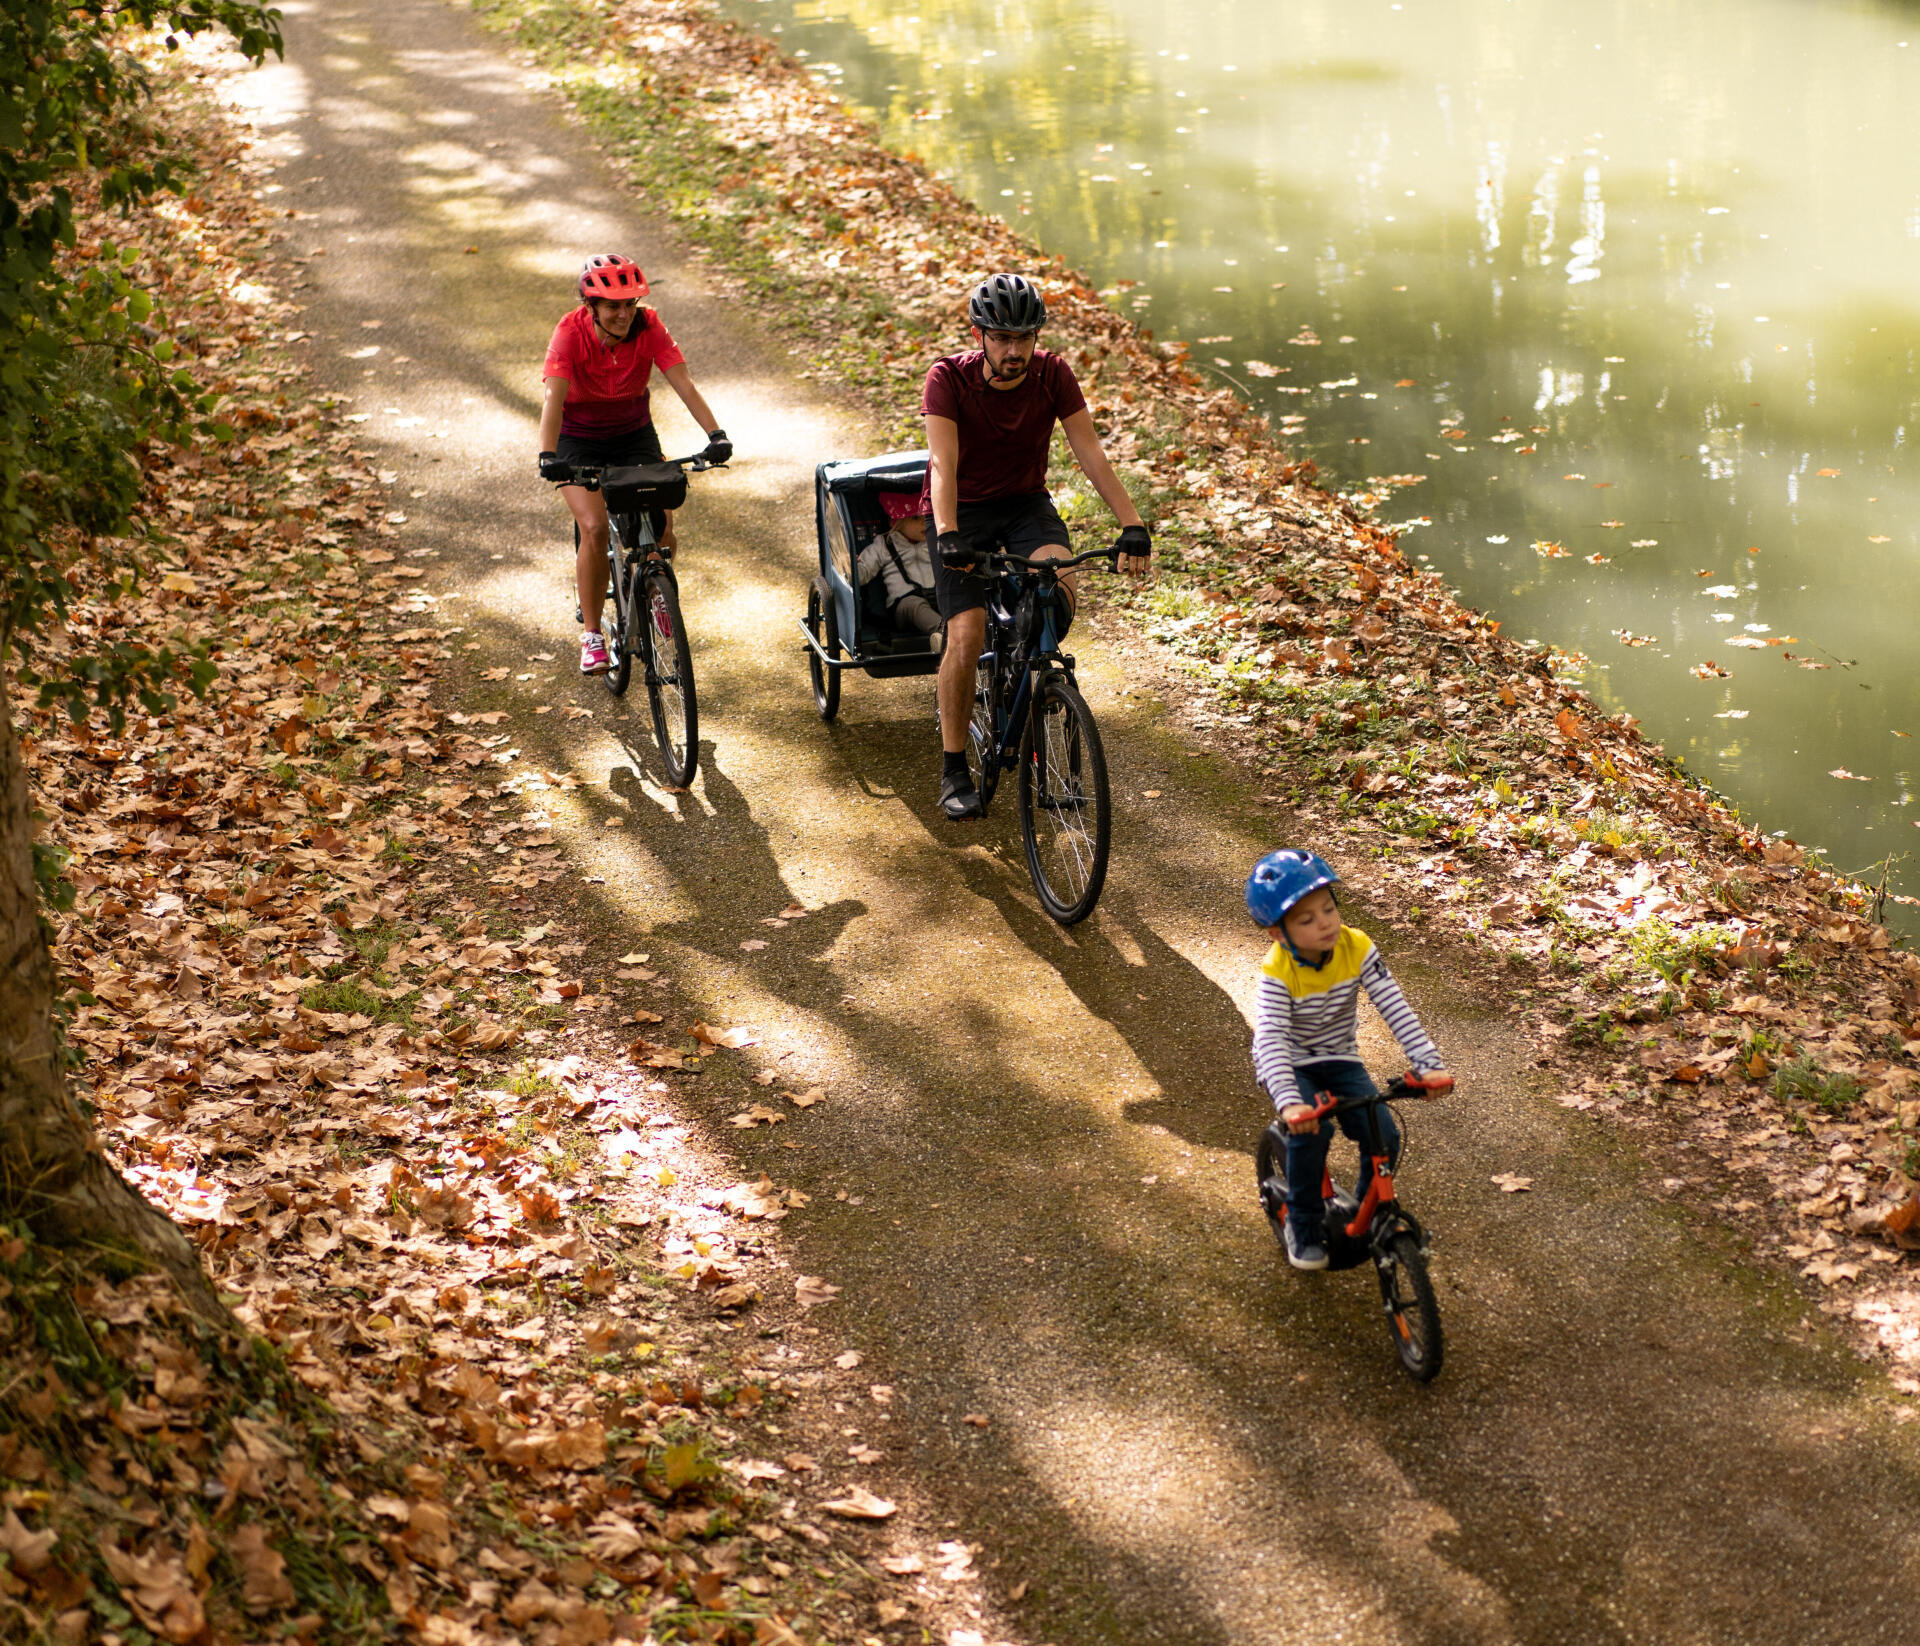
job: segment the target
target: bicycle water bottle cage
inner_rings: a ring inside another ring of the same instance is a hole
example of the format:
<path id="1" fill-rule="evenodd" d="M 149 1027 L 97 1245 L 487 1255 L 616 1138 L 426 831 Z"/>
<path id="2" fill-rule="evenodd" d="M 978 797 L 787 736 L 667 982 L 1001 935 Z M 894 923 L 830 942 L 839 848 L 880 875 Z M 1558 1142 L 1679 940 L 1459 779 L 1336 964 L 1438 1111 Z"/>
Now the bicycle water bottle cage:
<path id="1" fill-rule="evenodd" d="M 608 510 L 623 513 L 646 509 L 674 510 L 685 502 L 687 486 L 684 474 L 676 465 L 661 463 L 607 469 L 603 475 L 602 488 Z"/>

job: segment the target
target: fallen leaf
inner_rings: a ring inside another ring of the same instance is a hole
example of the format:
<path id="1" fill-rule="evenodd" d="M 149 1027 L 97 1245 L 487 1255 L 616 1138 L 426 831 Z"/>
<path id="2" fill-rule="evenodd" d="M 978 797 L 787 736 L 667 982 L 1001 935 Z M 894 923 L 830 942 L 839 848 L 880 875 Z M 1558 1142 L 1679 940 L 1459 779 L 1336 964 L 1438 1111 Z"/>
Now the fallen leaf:
<path id="1" fill-rule="evenodd" d="M 820 1505 L 822 1510 L 844 1518 L 864 1520 L 883 1520 L 893 1515 L 898 1507 L 893 1501 L 877 1496 L 858 1486 L 849 1486 L 842 1497 L 826 1501 Z"/>
<path id="2" fill-rule="evenodd" d="M 897 1576 L 908 1576 L 920 1573 L 926 1570 L 924 1560 L 917 1554 L 909 1553 L 904 1555 L 882 1557 L 880 1564 L 883 1569 Z"/>
<path id="3" fill-rule="evenodd" d="M 738 1049 L 758 1043 L 758 1037 L 750 1030 L 743 1027 L 719 1029 L 702 1022 L 696 1022 L 690 1032 L 694 1039 L 710 1047 L 730 1049 Z"/>
<path id="4" fill-rule="evenodd" d="M 800 1094 L 786 1093 L 788 1101 L 796 1107 L 804 1110 L 825 1101 L 825 1090 L 820 1087 L 813 1087 Z"/>
<path id="5" fill-rule="evenodd" d="M 1510 1194 L 1530 1191 L 1532 1186 L 1533 1178 L 1510 1173 L 1502 1173 L 1493 1176 L 1490 1180 L 1504 1192 Z"/>
<path id="6" fill-rule="evenodd" d="M 833 1301 L 839 1294 L 840 1288 L 827 1282 L 823 1278 L 803 1275 L 796 1278 L 795 1289 L 796 1301 L 804 1308 L 809 1309 Z"/>
<path id="7" fill-rule="evenodd" d="M 755 1105 L 751 1109 L 729 1116 L 729 1123 L 736 1128 L 748 1129 L 761 1124 L 774 1125 L 784 1121 L 785 1115 L 764 1105 Z"/>

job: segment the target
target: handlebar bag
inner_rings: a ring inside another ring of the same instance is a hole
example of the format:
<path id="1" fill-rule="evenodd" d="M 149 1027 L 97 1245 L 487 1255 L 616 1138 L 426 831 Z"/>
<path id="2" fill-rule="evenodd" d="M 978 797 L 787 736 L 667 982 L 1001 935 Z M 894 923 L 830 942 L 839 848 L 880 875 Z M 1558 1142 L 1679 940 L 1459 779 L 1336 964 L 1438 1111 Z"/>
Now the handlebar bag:
<path id="1" fill-rule="evenodd" d="M 606 469 L 602 479 L 602 488 L 608 509 L 622 513 L 644 508 L 669 510 L 679 508 L 685 501 L 687 485 L 684 473 L 674 464 L 660 463 Z"/>

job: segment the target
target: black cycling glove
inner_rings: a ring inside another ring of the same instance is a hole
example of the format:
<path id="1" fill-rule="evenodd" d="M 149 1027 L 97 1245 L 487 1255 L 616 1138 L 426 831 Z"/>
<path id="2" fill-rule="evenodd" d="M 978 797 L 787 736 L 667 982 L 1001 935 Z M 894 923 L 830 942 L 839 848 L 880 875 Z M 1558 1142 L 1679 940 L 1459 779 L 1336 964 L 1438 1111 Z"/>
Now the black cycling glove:
<path id="1" fill-rule="evenodd" d="M 1112 552 L 1118 557 L 1130 556 L 1144 558 L 1150 557 L 1152 549 L 1151 534 L 1143 524 L 1123 527 L 1113 546 Z"/>
<path id="2" fill-rule="evenodd" d="M 549 451 L 544 451 L 539 454 L 538 465 L 541 478 L 546 481 L 564 483 L 572 477 L 572 468 L 570 464 L 559 459 L 556 453 Z"/>
<path id="3" fill-rule="evenodd" d="M 734 447 L 722 429 L 716 428 L 709 433 L 707 446 L 701 455 L 709 465 L 723 465 L 731 459 Z"/>
<path id="4" fill-rule="evenodd" d="M 949 569 L 965 569 L 973 563 L 975 554 L 962 534 L 955 530 L 938 533 L 936 545 L 941 563 Z"/>

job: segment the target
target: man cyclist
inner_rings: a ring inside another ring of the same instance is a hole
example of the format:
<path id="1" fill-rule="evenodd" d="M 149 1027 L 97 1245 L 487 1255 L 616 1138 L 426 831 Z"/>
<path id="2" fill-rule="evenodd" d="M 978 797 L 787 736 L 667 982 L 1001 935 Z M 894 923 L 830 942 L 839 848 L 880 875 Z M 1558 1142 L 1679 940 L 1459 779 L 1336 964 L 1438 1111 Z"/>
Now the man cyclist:
<path id="1" fill-rule="evenodd" d="M 936 531 L 935 591 L 947 632 L 938 679 L 943 759 L 939 804 L 946 818 L 957 821 L 981 815 L 981 803 L 965 755 L 989 585 L 979 558 L 998 547 L 1030 558 L 1070 556 L 1069 536 L 1045 485 L 1054 423 L 1060 423 L 1079 466 L 1123 529 L 1114 546 L 1120 569 L 1135 577 L 1147 574 L 1152 539 L 1104 451 L 1075 375 L 1063 357 L 1035 346 L 1048 312 L 1036 287 L 1022 275 L 1002 273 L 981 282 L 970 298 L 968 313 L 974 349 L 935 361 L 925 380 L 923 404 L 930 457 L 924 505 Z M 1060 579 L 1071 622 L 1076 580 L 1069 573 Z"/>
<path id="2" fill-rule="evenodd" d="M 693 381 L 684 358 L 657 312 L 639 302 L 650 290 L 641 267 L 621 254 L 600 254 L 588 258 L 578 281 L 579 304 L 556 325 L 544 362 L 544 400 L 540 422 L 539 472 L 544 480 L 564 479 L 573 465 L 620 466 L 660 463 L 664 454 L 652 418 L 648 379 L 656 366 L 708 438 L 707 461 L 725 463 L 733 448 Z M 563 484 L 560 492 L 579 528 L 576 579 L 582 622 L 581 674 L 605 673 L 610 663 L 600 623 L 607 586 L 608 513 L 601 491 Z M 658 511 L 652 523 L 657 538 L 670 553 L 676 542 L 671 512 Z"/>

